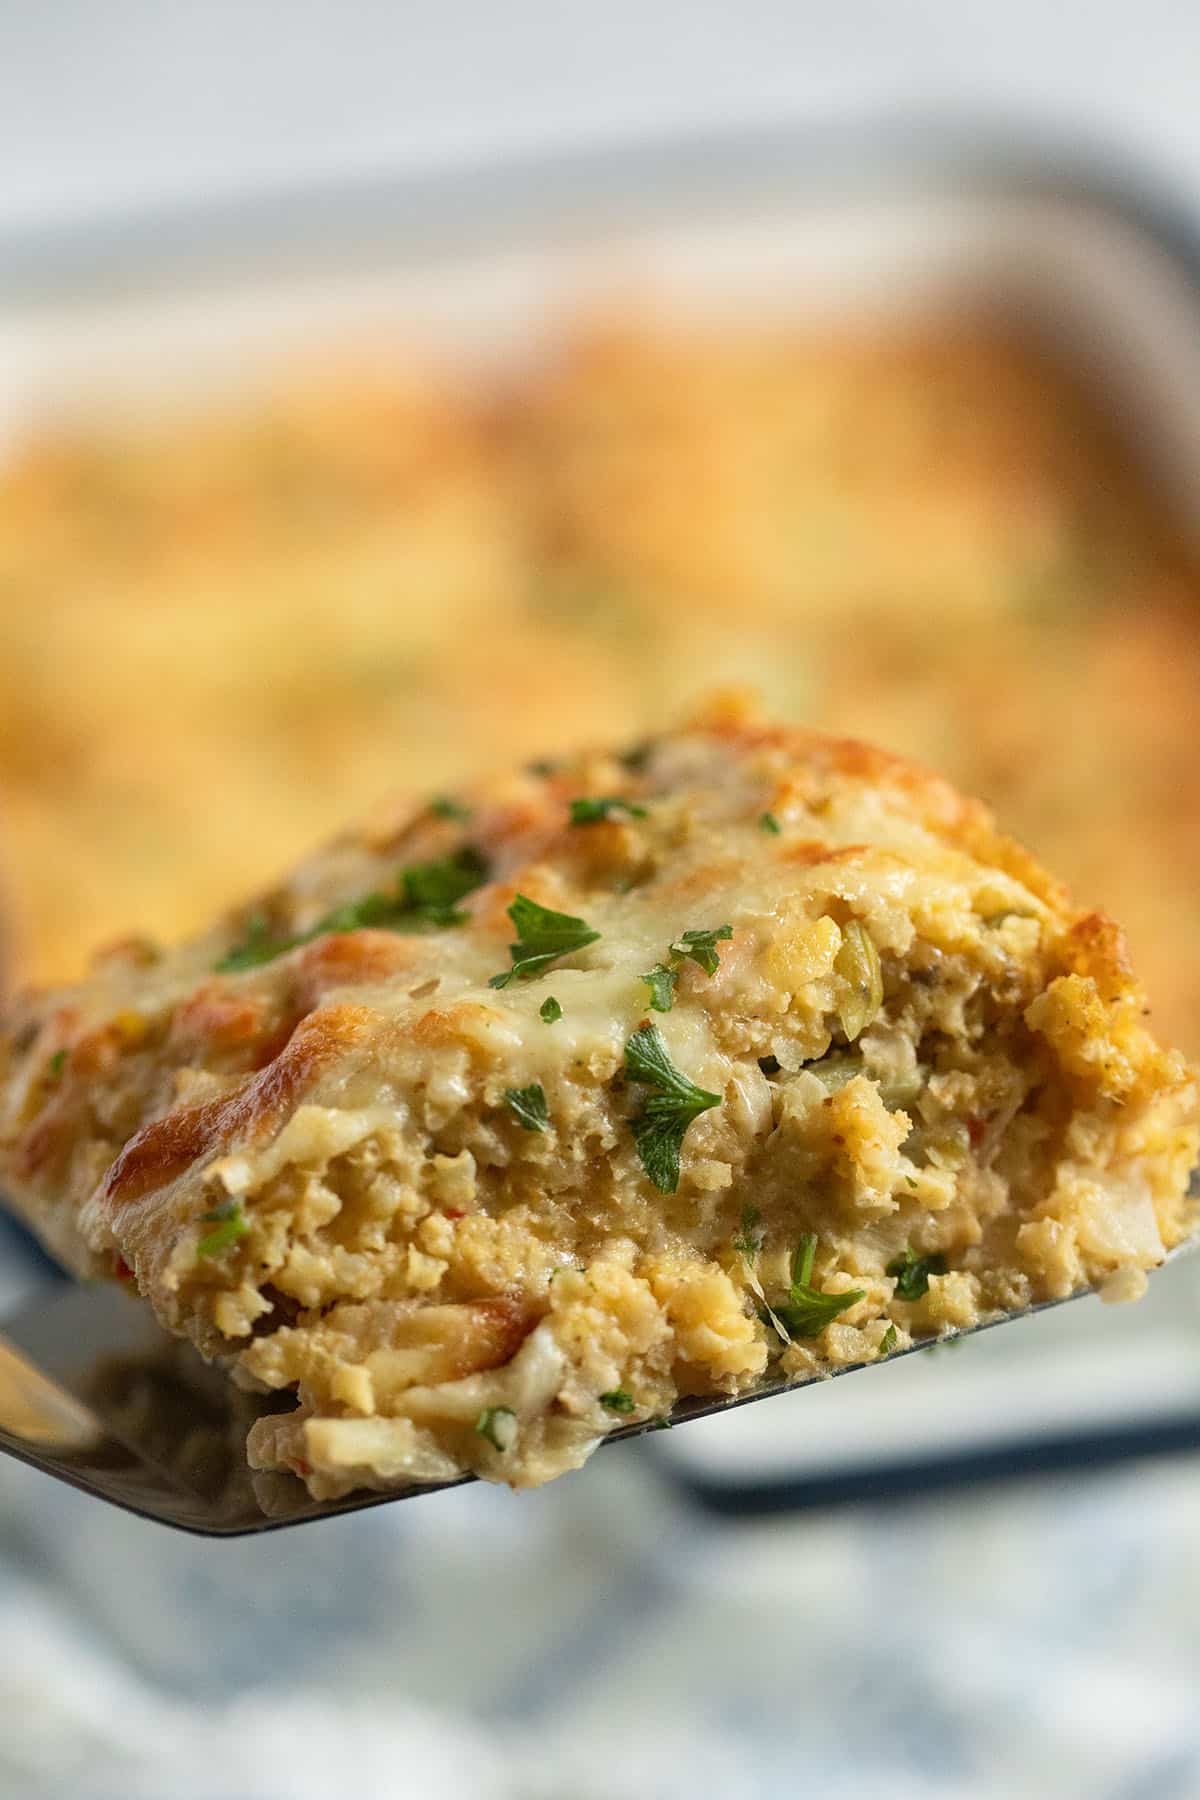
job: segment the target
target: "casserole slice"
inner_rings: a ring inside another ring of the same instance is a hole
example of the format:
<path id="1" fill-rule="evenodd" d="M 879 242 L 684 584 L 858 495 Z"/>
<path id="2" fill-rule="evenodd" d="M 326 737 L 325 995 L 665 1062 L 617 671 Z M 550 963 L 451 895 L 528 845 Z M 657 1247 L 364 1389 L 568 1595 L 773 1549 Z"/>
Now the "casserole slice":
<path id="1" fill-rule="evenodd" d="M 803 1379 L 1089 1286 L 1124 1299 L 1192 1228 L 1198 1110 L 1192 1071 L 1154 1039 L 1115 924 L 1073 906 L 1062 889 L 974 803 L 932 774 L 869 746 L 764 722 L 738 697 L 724 697 L 686 726 L 639 744 L 493 777 L 469 791 L 401 806 L 342 837 L 203 938 L 174 949 L 127 941 L 102 956 L 83 985 L 15 1000 L 3 1020 L 1 1185 L 20 1213 L 71 1268 L 136 1285 L 160 1318 L 247 1384 L 295 1391 L 295 1409 L 256 1422 L 248 1446 L 255 1467 L 295 1471 L 318 1497 L 474 1474 L 527 1486 L 579 1465 L 611 1429 L 667 1414 L 679 1396 L 742 1393 L 770 1375 Z"/>

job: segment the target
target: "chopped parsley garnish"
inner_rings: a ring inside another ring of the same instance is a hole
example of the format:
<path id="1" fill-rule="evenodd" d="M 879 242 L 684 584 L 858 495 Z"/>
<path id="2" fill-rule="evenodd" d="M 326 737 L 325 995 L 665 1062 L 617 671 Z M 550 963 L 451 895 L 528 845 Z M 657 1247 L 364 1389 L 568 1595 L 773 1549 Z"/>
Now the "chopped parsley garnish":
<path id="1" fill-rule="evenodd" d="M 672 1064 L 658 1027 L 646 1022 L 634 1033 L 625 1046 L 625 1067 L 630 1078 L 652 1090 L 647 1096 L 642 1113 L 630 1122 L 638 1153 L 646 1174 L 655 1187 L 666 1194 L 676 1192 L 680 1177 L 680 1151 L 687 1129 L 700 1113 L 720 1104 L 720 1097 L 695 1085 Z"/>
<path id="2" fill-rule="evenodd" d="M 799 1241 L 793 1259 L 791 1283 L 786 1301 L 773 1307 L 772 1312 L 792 1337 L 812 1338 L 817 1336 L 846 1309 L 865 1297 L 865 1290 L 852 1290 L 836 1293 L 827 1293 L 812 1286 L 811 1279 L 817 1241 L 815 1234 L 805 1234 Z"/>
<path id="3" fill-rule="evenodd" d="M 654 1010 L 665 1013 L 670 1011 L 673 1005 L 674 989 L 679 976 L 676 971 L 660 963 L 639 978 L 649 986 L 650 994 L 649 1006 Z"/>
<path id="4" fill-rule="evenodd" d="M 516 977 L 527 979 L 539 973 L 561 957 L 572 953 L 597 940 L 601 935 L 579 918 L 549 909 L 519 893 L 507 910 L 518 936 L 518 942 L 510 946 L 513 968 L 491 978 L 489 984 L 494 989 L 503 989 Z"/>
<path id="5" fill-rule="evenodd" d="M 674 960 L 693 960 L 711 977 L 719 968 L 719 955 L 715 946 L 720 942 L 730 940 L 733 934 L 731 925 L 727 924 L 708 930 L 694 929 L 686 931 L 670 946 L 670 954 Z"/>
<path id="6" fill-rule="evenodd" d="M 211 1258 L 219 1255 L 236 1244 L 250 1230 L 239 1199 L 232 1198 L 200 1216 L 200 1223 L 212 1223 L 215 1228 L 200 1239 L 196 1246 L 197 1257 Z"/>
<path id="7" fill-rule="evenodd" d="M 527 1131 L 544 1132 L 548 1128 L 549 1118 L 547 1103 L 543 1088 L 540 1084 L 535 1083 L 521 1089 L 511 1088 L 505 1089 L 505 1101 L 522 1127 Z"/>
<path id="8" fill-rule="evenodd" d="M 906 1248 L 902 1254 L 888 1263 L 886 1272 L 896 1278 L 896 1296 L 907 1301 L 917 1301 L 924 1297 L 928 1290 L 930 1276 L 945 1274 L 945 1257 L 939 1253 L 919 1257 L 911 1248 Z"/>
<path id="9" fill-rule="evenodd" d="M 647 808 L 617 796 L 575 798 L 570 804 L 570 825 L 575 826 L 585 826 L 604 822 L 615 813 L 623 813 L 630 819 L 641 819 L 647 816 Z"/>
<path id="10" fill-rule="evenodd" d="M 766 1232 L 761 1228 L 761 1214 L 759 1209 L 749 1205 L 743 1208 L 741 1219 L 741 1233 L 732 1240 L 734 1248 L 748 1261 L 753 1261 L 760 1252 Z"/>
<path id="11" fill-rule="evenodd" d="M 49 1075 L 56 1080 L 61 1076 L 65 1068 L 67 1057 L 67 1048 L 60 1048 L 50 1058 L 47 1066 Z"/>
<path id="12" fill-rule="evenodd" d="M 780 835 L 782 830 L 780 823 L 776 816 L 771 811 L 765 811 L 759 815 L 758 824 L 763 831 L 772 835 Z"/>
<path id="13" fill-rule="evenodd" d="M 450 821 L 467 822 L 472 816 L 471 809 L 450 797 L 437 795 L 430 803 L 430 812 L 436 817 Z"/>
<path id="14" fill-rule="evenodd" d="M 394 922 L 401 924 L 408 919 L 417 919 L 441 927 L 457 925 L 469 916 L 458 908 L 458 903 L 487 880 L 488 866 L 481 854 L 471 846 L 466 846 L 448 857 L 410 865 L 401 871 L 399 908 Z M 389 924 L 390 920 L 368 921 Z"/>
<path id="15" fill-rule="evenodd" d="M 516 1415 L 511 1408 L 500 1406 L 485 1408 L 479 1415 L 474 1428 L 477 1434 L 483 1437 L 498 1451 L 504 1453 L 513 1447 L 517 1434 L 518 1423 Z"/>
<path id="16" fill-rule="evenodd" d="M 552 996 L 544 1000 L 539 1009 L 539 1014 L 544 1023 L 551 1024 L 558 1022 L 563 1016 L 563 1010 L 559 1001 Z"/>
<path id="17" fill-rule="evenodd" d="M 599 1395 L 600 1403 L 607 1409 L 615 1413 L 626 1415 L 631 1414 L 635 1409 L 635 1401 L 624 1389 L 616 1389 Z"/>
<path id="18" fill-rule="evenodd" d="M 265 964 L 294 946 L 298 940 L 292 937 L 281 937 L 272 932 L 266 916 L 257 911 L 247 919 L 243 940 L 229 950 L 215 965 L 215 973 L 237 972 Z"/>
<path id="19" fill-rule="evenodd" d="M 688 930 L 670 946 L 669 953 L 673 963 L 692 959 L 711 977 L 720 965 L 716 944 L 732 938 L 732 927 L 726 924 L 716 928 Z M 667 964 L 659 963 L 640 977 L 650 989 L 650 1009 L 665 1013 L 672 1009 L 678 972 Z"/>
<path id="20" fill-rule="evenodd" d="M 895 1323 L 890 1323 L 878 1347 L 878 1355 L 883 1356 L 889 1355 L 896 1345 L 898 1338 L 898 1332 Z"/>
<path id="21" fill-rule="evenodd" d="M 303 934 L 277 935 L 262 912 L 248 918 L 244 939 L 216 963 L 216 973 L 230 973 L 257 967 L 321 936 L 370 928 L 404 931 L 423 924 L 443 928 L 459 925 L 469 916 L 457 904 L 487 879 L 488 864 L 478 851 L 468 845 L 448 857 L 409 865 L 400 871 L 395 893 L 375 891 L 334 908 Z"/>

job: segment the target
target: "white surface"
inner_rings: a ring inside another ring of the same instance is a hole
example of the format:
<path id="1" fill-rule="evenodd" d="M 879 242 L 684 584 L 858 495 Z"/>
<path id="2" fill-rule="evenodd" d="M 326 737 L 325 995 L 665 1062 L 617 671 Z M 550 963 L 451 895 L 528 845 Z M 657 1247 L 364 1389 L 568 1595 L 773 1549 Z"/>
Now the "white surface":
<path id="1" fill-rule="evenodd" d="M 319 174 L 475 160 L 505 149 L 601 142 L 623 134 L 851 113 L 879 105 L 958 113 L 966 121 L 991 113 L 1125 146 L 1194 191 L 1200 191 L 1200 108 L 1195 104 L 1200 12 L 1191 1 L 1011 0 L 774 0 L 609 0 L 601 7 L 578 0 L 319 0 L 207 0 L 204 6 L 132 0 L 0 1 L 0 232 Z"/>
<path id="2" fill-rule="evenodd" d="M 0 1472 L 0 1791 L 7 1800 L 320 1800 L 351 1792 L 360 1800 L 749 1800 L 807 1795 L 834 1800 L 1192 1800 L 1200 1790 L 1200 1733 L 1194 1696 L 1200 1675 L 1200 1520 L 1194 1472 L 1181 1465 L 863 1514 L 845 1513 L 729 1529 L 702 1524 L 657 1493 L 633 1445 L 604 1451 L 586 1473 L 521 1500 L 476 1488 L 270 1538 L 214 1547 L 112 1514 L 13 1465 Z"/>

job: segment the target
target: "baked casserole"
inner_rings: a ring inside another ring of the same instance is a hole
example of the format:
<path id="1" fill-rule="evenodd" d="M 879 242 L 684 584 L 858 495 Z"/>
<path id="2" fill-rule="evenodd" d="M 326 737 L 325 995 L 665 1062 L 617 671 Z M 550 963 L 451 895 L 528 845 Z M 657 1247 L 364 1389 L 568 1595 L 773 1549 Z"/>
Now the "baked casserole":
<path id="1" fill-rule="evenodd" d="M 450 371 L 384 343 L 354 361 L 299 370 L 270 390 L 139 421 L 83 418 L 19 449 L 0 476 L 0 905 L 9 980 L 73 977 L 92 948 L 133 925 L 166 938 L 201 929 L 237 883 L 262 884 L 382 793 L 469 778 L 477 767 L 652 728 L 715 677 L 756 683 L 779 713 L 918 756 L 987 800 L 1073 884 L 1123 920 L 1168 1035 L 1200 1051 L 1200 959 L 1194 955 L 1200 882 L 1200 786 L 1194 781 L 1194 721 L 1200 713 L 1200 587 L 1193 554 L 1097 395 L 1060 361 L 992 323 L 949 320 L 880 335 L 723 322 L 719 328 L 631 320 L 575 331 L 519 372 Z"/>
<path id="2" fill-rule="evenodd" d="M 772 1374 L 800 1381 L 1091 1286 L 1127 1299 L 1196 1222 L 1187 1186 L 1199 1139 L 1195 1082 L 1184 1060 L 1155 1041 L 1116 925 L 1073 906 L 1063 888 L 942 778 L 860 742 L 770 724 L 730 696 L 686 726 L 611 750 L 553 758 L 372 817 L 205 934 L 172 949 L 133 939 L 107 952 L 84 982 L 12 1000 L 2 1025 L 0 1183 L 32 1226 L 75 1271 L 133 1283 L 164 1322 L 246 1383 L 295 1392 L 296 1406 L 251 1428 L 251 1463 L 298 1474 L 317 1497 L 475 1475 L 526 1487 L 578 1466 L 613 1429 L 667 1416 L 680 1396 L 743 1394 Z"/>

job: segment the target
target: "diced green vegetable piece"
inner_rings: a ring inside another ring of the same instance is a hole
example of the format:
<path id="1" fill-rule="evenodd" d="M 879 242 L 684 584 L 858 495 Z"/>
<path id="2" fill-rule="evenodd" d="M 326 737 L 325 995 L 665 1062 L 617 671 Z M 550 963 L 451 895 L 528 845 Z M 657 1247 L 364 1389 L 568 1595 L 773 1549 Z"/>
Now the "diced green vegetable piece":
<path id="1" fill-rule="evenodd" d="M 480 1414 L 475 1425 L 475 1431 L 484 1438 L 501 1454 L 511 1449 L 517 1437 L 518 1421 L 515 1412 L 507 1406 L 487 1407 Z"/>
<path id="2" fill-rule="evenodd" d="M 200 1223 L 213 1223 L 214 1229 L 199 1239 L 196 1248 L 196 1256 L 207 1259 L 219 1256 L 236 1244 L 250 1230 L 239 1199 L 232 1198 L 200 1216 Z"/>
<path id="3" fill-rule="evenodd" d="M 840 1024 L 848 1041 L 854 1042 L 876 1017 L 882 1005 L 884 996 L 881 963 L 874 941 L 859 920 L 851 919 L 842 929 L 843 941 L 835 959 L 835 971 L 848 986 L 839 1009 Z"/>

